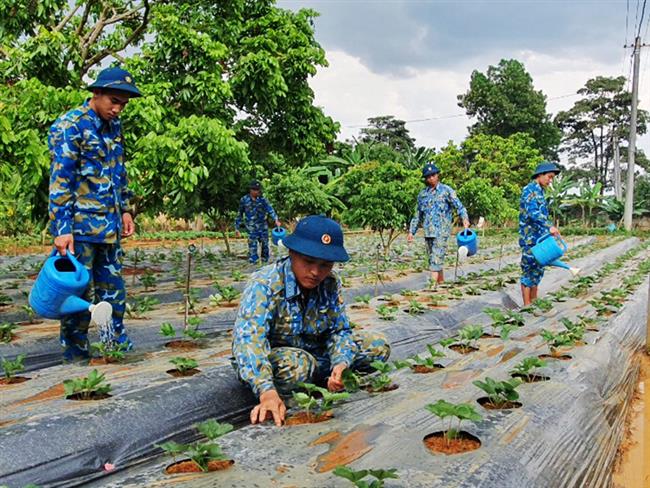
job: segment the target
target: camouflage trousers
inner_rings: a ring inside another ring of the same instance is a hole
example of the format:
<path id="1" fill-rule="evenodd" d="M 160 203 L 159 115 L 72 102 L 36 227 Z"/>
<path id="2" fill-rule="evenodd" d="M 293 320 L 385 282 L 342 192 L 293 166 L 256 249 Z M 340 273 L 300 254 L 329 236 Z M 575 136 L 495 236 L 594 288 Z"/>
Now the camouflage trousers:
<path id="1" fill-rule="evenodd" d="M 324 384 L 325 380 L 330 375 L 332 365 L 327 354 L 317 355 L 302 349 L 293 347 L 277 347 L 272 349 L 268 357 L 273 369 L 274 383 L 279 394 L 286 395 L 299 388 L 299 383 L 308 382 L 306 383 Z M 391 349 L 389 344 L 383 335 L 375 333 L 355 332 L 353 338 L 356 345 L 356 354 L 350 369 L 367 372 L 373 371 L 370 365 L 374 360 L 386 361 L 390 355 Z M 236 368 L 234 361 L 232 365 Z"/>
<path id="2" fill-rule="evenodd" d="M 524 286 L 529 288 L 538 286 L 544 274 L 544 267 L 538 263 L 532 254 L 531 248 L 524 247 L 522 250 L 521 267 L 522 271 L 521 284 Z"/>
<path id="3" fill-rule="evenodd" d="M 259 258 L 258 253 L 258 242 L 261 248 L 261 257 L 263 262 L 268 262 L 270 254 L 269 251 L 269 242 L 268 231 L 263 233 L 250 233 L 248 239 L 249 258 L 249 262 L 254 264 L 258 262 Z"/>
<path id="4" fill-rule="evenodd" d="M 426 245 L 430 271 L 441 271 L 443 268 L 448 238 L 426 237 L 425 240 Z"/>
<path id="5" fill-rule="evenodd" d="M 82 298 L 91 303 L 102 301 L 110 303 L 113 309 L 113 327 L 116 343 L 126 343 L 128 349 L 132 348 L 132 343 L 124 332 L 123 319 L 125 308 L 126 295 L 124 281 L 121 275 L 121 259 L 122 252 L 119 244 L 105 244 L 86 242 L 74 240 L 75 258 L 89 270 L 90 281 L 87 289 Z M 60 341 L 64 349 L 64 360 L 70 360 L 89 357 L 88 331 L 90 320 L 90 312 L 84 312 L 64 317 L 61 321 Z"/>

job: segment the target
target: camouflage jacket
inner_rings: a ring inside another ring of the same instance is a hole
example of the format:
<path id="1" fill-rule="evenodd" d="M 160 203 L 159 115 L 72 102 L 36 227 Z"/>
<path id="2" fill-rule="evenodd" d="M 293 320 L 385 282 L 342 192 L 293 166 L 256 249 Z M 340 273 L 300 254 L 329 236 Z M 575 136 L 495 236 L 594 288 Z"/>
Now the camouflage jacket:
<path id="1" fill-rule="evenodd" d="M 445 239 L 450 236 L 452 225 L 452 209 L 455 208 L 461 219 L 467 219 L 468 215 L 466 209 L 458 198 L 455 191 L 450 187 L 439 182 L 434 189 L 430 187 L 425 188 L 418 194 L 415 214 L 410 224 L 410 233 L 414 235 L 422 225 L 425 237 L 432 237 Z"/>
<path id="2" fill-rule="evenodd" d="M 50 176 L 49 203 L 50 231 L 54 237 L 66 234 L 73 234 L 76 240 L 103 243 L 114 243 L 118 241 L 121 227 L 121 214 L 130 210 L 129 201 L 131 194 L 127 186 L 127 177 L 123 157 L 121 125 L 117 118 L 106 123 L 91 109 L 87 100 L 83 105 L 60 116 L 50 128 L 48 144 L 52 159 Z"/>
<path id="3" fill-rule="evenodd" d="M 535 245 L 538 238 L 549 232 L 551 225 L 549 218 L 549 214 L 543 188 L 535 181 L 533 181 L 523 188 L 520 200 L 519 227 L 519 245 L 524 248 L 529 248 Z"/>
<path id="4" fill-rule="evenodd" d="M 242 223 L 242 219 L 245 218 L 245 227 L 250 236 L 261 235 L 268 235 L 268 230 L 267 213 L 273 220 L 277 220 L 277 214 L 267 199 L 260 195 L 254 201 L 248 193 L 240 199 L 239 212 L 235 222 L 235 229 L 238 231 Z"/>
<path id="5" fill-rule="evenodd" d="M 254 273 L 243 294 L 234 327 L 232 349 L 236 366 L 242 379 L 248 383 L 257 395 L 274 388 L 272 368 L 268 358 L 272 348 L 285 346 L 303 349 L 318 357 L 329 357 L 331 365 L 342 363 L 351 365 L 357 350 L 352 334 L 342 297 L 340 280 L 334 273 L 329 276 L 309 295 L 303 308 L 300 289 L 291 267 L 291 261 L 288 256 L 273 264 L 266 266 Z"/>

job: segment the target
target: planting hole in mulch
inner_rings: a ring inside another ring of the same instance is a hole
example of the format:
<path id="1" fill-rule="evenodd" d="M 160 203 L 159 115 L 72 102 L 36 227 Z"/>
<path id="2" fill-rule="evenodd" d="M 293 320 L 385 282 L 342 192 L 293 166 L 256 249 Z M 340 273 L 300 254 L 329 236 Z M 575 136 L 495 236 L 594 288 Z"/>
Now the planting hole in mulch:
<path id="1" fill-rule="evenodd" d="M 567 360 L 571 360 L 573 357 L 571 355 L 565 354 L 543 354 L 538 356 L 538 358 L 542 359 L 546 359 Z"/>
<path id="2" fill-rule="evenodd" d="M 431 373 L 437 371 L 441 369 L 444 369 L 444 366 L 437 364 L 436 364 L 432 367 L 430 367 L 422 365 L 417 365 L 411 366 L 411 370 L 412 369 L 414 373 L 423 374 Z"/>
<path id="3" fill-rule="evenodd" d="M 195 368 L 188 369 L 183 372 L 175 368 L 169 370 L 165 371 L 172 376 L 177 377 L 185 377 L 192 376 L 201 372 L 199 369 Z"/>
<path id="4" fill-rule="evenodd" d="M 541 382 L 550 380 L 550 377 L 542 375 L 535 374 L 533 375 L 528 375 L 516 373 L 511 375 L 511 377 L 515 378 L 519 378 L 524 382 L 526 383 L 530 383 Z"/>
<path id="5" fill-rule="evenodd" d="M 510 401 L 504 402 L 500 404 L 495 404 L 491 403 L 489 397 L 480 397 L 477 401 L 480 405 L 487 409 L 492 410 L 502 410 L 520 408 L 522 405 L 522 403 L 514 401 Z"/>
<path id="6" fill-rule="evenodd" d="M 333 412 L 331 410 L 317 414 L 313 413 L 307 414 L 307 412 L 302 411 L 295 414 L 290 417 L 286 418 L 284 425 L 289 426 L 297 425 L 318 423 L 328 421 L 334 417 Z"/>
<path id="7" fill-rule="evenodd" d="M 76 393 L 66 397 L 67 400 L 82 401 L 93 401 L 106 399 L 111 397 L 111 395 L 106 393 L 104 394 L 99 394 L 92 392 L 88 397 L 84 397 L 82 393 Z"/>
<path id="8" fill-rule="evenodd" d="M 165 468 L 165 473 L 168 474 L 195 473 L 199 473 L 203 472 L 197 463 L 191 460 L 184 460 L 172 464 Z M 210 472 L 224 470 L 229 468 L 234 464 L 234 460 L 214 460 L 208 462 L 208 471 Z"/>
<path id="9" fill-rule="evenodd" d="M 458 344 L 454 344 L 449 346 L 449 349 L 451 349 L 461 354 L 469 354 L 471 353 L 479 350 L 478 348 L 471 346 L 465 346 Z"/>
<path id="10" fill-rule="evenodd" d="M 0 378 L 0 385 L 5 385 L 18 384 L 22 383 L 31 379 L 32 378 L 19 376 L 15 376 L 9 379 L 5 378 Z"/>
<path id="11" fill-rule="evenodd" d="M 122 266 L 122 274 L 125 276 L 142 275 L 148 272 L 154 273 L 155 274 L 159 274 L 163 271 L 159 268 L 144 267 L 142 268 L 139 267 L 134 269 L 133 267 L 129 266 Z"/>
<path id="12" fill-rule="evenodd" d="M 399 384 L 392 384 L 388 386 L 377 390 L 376 390 L 369 386 L 367 386 L 364 388 L 367 392 L 372 393 L 382 393 L 391 391 L 395 390 L 399 388 Z"/>
<path id="13" fill-rule="evenodd" d="M 164 347 L 176 350 L 191 350 L 195 349 L 199 347 L 195 342 L 184 340 L 175 340 L 165 343 Z"/>
<path id="14" fill-rule="evenodd" d="M 481 441 L 475 436 L 464 431 L 460 431 L 455 439 L 447 439 L 444 432 L 436 432 L 428 435 L 423 438 L 423 442 L 426 448 L 430 450 L 432 453 L 453 454 L 459 454 L 472 451 L 481 447 Z"/>

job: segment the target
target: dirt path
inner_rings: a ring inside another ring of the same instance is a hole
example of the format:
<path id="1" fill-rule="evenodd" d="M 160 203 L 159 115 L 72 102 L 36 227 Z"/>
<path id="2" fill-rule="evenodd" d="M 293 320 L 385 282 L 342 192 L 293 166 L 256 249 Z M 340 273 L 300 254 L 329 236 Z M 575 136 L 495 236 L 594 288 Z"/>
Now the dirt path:
<path id="1" fill-rule="evenodd" d="M 613 476 L 613 487 L 618 488 L 650 488 L 650 435 L 650 356 L 640 353 L 641 367 L 639 380 L 630 412 L 626 424 L 626 433 L 620 448 L 616 469 Z"/>

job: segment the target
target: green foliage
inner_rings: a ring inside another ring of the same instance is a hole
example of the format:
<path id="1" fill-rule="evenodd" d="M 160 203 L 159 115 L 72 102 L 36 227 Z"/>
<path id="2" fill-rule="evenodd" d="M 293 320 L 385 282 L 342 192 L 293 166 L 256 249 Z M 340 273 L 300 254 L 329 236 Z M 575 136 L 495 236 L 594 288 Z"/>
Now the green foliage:
<path id="1" fill-rule="evenodd" d="M 395 320 L 395 315 L 397 311 L 397 307 L 392 307 L 385 304 L 380 304 L 376 309 L 377 313 L 379 314 L 381 319 L 389 321 Z"/>
<path id="2" fill-rule="evenodd" d="M 4 359 L 0 359 L 0 364 L 4 372 L 4 375 L 7 380 L 11 380 L 16 374 L 24 370 L 25 368 L 23 363 L 26 356 L 25 354 L 19 354 L 14 360 Z"/>
<path id="3" fill-rule="evenodd" d="M 144 287 L 145 291 L 156 287 L 157 279 L 155 274 L 151 270 L 147 269 L 138 279 Z"/>
<path id="4" fill-rule="evenodd" d="M 361 295 L 358 295 L 353 298 L 356 303 L 360 303 L 365 305 L 369 305 L 371 298 L 372 298 L 370 294 L 365 294 Z"/>
<path id="5" fill-rule="evenodd" d="M 524 358 L 521 362 L 514 366 L 510 373 L 512 375 L 516 374 L 526 377 L 527 381 L 533 381 L 537 375 L 531 371 L 535 369 L 547 366 L 547 362 L 534 356 Z"/>
<path id="6" fill-rule="evenodd" d="M 197 361 L 191 358 L 179 357 L 175 357 L 169 360 L 181 374 L 186 374 L 189 370 L 196 369 L 198 365 Z"/>
<path id="7" fill-rule="evenodd" d="M 383 144 L 398 152 L 415 151 L 414 139 L 410 135 L 403 120 L 397 119 L 392 115 L 373 117 L 368 119 L 368 127 L 360 129 L 360 143 Z"/>
<path id="8" fill-rule="evenodd" d="M 447 429 L 445 432 L 445 436 L 448 441 L 457 438 L 460 432 L 460 426 L 463 420 L 468 420 L 474 422 L 480 421 L 482 417 L 474 408 L 471 404 L 453 404 L 443 400 L 439 400 L 434 404 L 428 404 L 425 408 L 434 415 L 438 417 L 442 420 L 450 416 L 450 421 Z M 457 419 L 456 425 L 452 425 L 453 418 Z"/>
<path id="9" fill-rule="evenodd" d="M 413 315 L 422 314 L 425 312 L 425 307 L 421 303 L 416 300 L 410 300 L 409 303 L 408 311 L 409 315 Z"/>
<path id="10" fill-rule="evenodd" d="M 205 333 L 199 331 L 198 328 L 202 320 L 198 317 L 190 317 L 188 320 L 188 326 L 183 330 L 183 335 L 193 340 L 198 340 L 207 337 Z"/>
<path id="11" fill-rule="evenodd" d="M 126 312 L 127 317 L 136 319 L 139 318 L 143 318 L 145 313 L 153 310 L 159 304 L 159 300 L 157 298 L 149 296 L 145 296 L 143 297 L 138 297 L 134 298 L 132 302 L 127 302 L 126 307 Z"/>
<path id="12" fill-rule="evenodd" d="M 230 424 L 226 423 L 220 423 L 213 419 L 211 419 L 194 426 L 197 430 L 207 438 L 209 442 L 204 442 L 198 441 L 191 444 L 181 444 L 171 441 L 156 446 L 161 448 L 175 459 L 179 455 L 184 454 L 197 464 L 203 472 L 208 472 L 208 463 L 211 461 L 228 459 L 224 455 L 220 446 L 216 441 L 218 438 L 232 431 L 234 427 Z"/>
<path id="13" fill-rule="evenodd" d="M 551 351 L 555 351 L 559 347 L 564 347 L 573 346 L 575 342 L 574 336 L 568 331 L 554 333 L 543 328 L 540 334 L 547 343 Z"/>
<path id="14" fill-rule="evenodd" d="M 105 374 L 99 373 L 96 369 L 91 371 L 88 376 L 74 379 L 68 379 L 63 381 L 64 389 L 64 394 L 65 398 L 69 398 L 70 396 L 74 395 L 83 400 L 87 400 L 91 399 L 95 396 L 107 395 L 111 390 L 111 384 L 104 384 L 105 378 Z"/>
<path id="15" fill-rule="evenodd" d="M 370 382 L 370 386 L 372 391 L 376 392 L 384 390 L 391 386 L 392 382 L 388 373 L 394 369 L 392 365 L 388 363 L 381 361 L 375 360 L 370 365 L 378 374 L 371 377 Z"/>
<path id="16" fill-rule="evenodd" d="M 474 117 L 478 120 L 470 129 L 471 134 L 483 134 L 507 137 L 517 133 L 524 133 L 530 136 L 539 152 L 548 157 L 554 155 L 561 138 L 561 132 L 551 120 L 550 114 L 546 110 L 546 96 L 541 92 L 534 89 L 532 78 L 520 61 L 502 59 L 497 66 L 489 66 L 485 74 L 475 70 L 471 76 L 469 91 L 458 96 L 459 106 L 465 108 L 469 117 Z"/>
<path id="17" fill-rule="evenodd" d="M 466 351 L 473 347 L 476 341 L 481 338 L 484 333 L 483 327 L 479 325 L 467 325 L 459 330 L 458 336 L 458 340 Z"/>
<path id="18" fill-rule="evenodd" d="M 109 345 L 103 342 L 95 342 L 90 344 L 93 351 L 98 352 L 106 362 L 115 361 L 119 361 L 123 359 L 128 348 L 128 344 L 111 342 Z"/>
<path id="19" fill-rule="evenodd" d="M 357 488 L 384 488 L 384 479 L 399 479 L 396 469 L 381 470 L 360 470 L 356 471 L 351 469 L 346 466 L 340 465 L 333 470 L 333 474 L 348 480 Z M 376 479 L 370 481 L 364 480 L 367 476 L 371 476 Z"/>
<path id="20" fill-rule="evenodd" d="M 172 338 L 176 336 L 176 331 L 172 324 L 168 322 L 164 322 L 166 323 L 162 323 L 160 329 L 160 333 L 162 336 Z"/>
<path id="21" fill-rule="evenodd" d="M 14 331 L 18 326 L 17 324 L 6 322 L 0 324 L 0 342 L 9 343 L 13 339 L 14 335 Z"/>
<path id="22" fill-rule="evenodd" d="M 479 380 L 473 381 L 473 384 L 487 393 L 490 404 L 498 408 L 508 402 L 513 402 L 519 399 L 519 395 L 516 389 L 522 382 L 519 378 L 514 378 L 510 380 L 500 381 L 495 380 L 489 377 L 486 377 L 484 382 Z"/>
<path id="23" fill-rule="evenodd" d="M 305 389 L 308 393 L 300 392 L 292 392 L 293 397 L 296 401 L 301 409 L 305 410 L 309 419 L 311 419 L 311 412 L 316 409 L 321 412 L 325 412 L 331 410 L 334 404 L 349 398 L 349 393 L 345 392 L 334 393 L 330 392 L 325 388 L 320 387 L 310 383 L 300 383 L 299 386 Z M 320 396 L 320 401 L 313 395 L 316 391 Z"/>
<path id="24" fill-rule="evenodd" d="M 351 393 L 359 391 L 361 382 L 360 378 L 354 371 L 347 367 L 343 372 L 342 376 L 342 380 L 345 390 Z"/>
<path id="25" fill-rule="evenodd" d="M 551 300 L 540 298 L 538 298 L 533 301 L 532 305 L 536 308 L 540 310 L 542 312 L 548 312 L 552 310 L 553 309 L 553 305 L 551 301 Z"/>
<path id="26" fill-rule="evenodd" d="M 230 285 L 225 286 L 221 286 L 219 290 L 219 294 L 224 302 L 230 303 L 238 297 L 241 293 L 237 289 Z"/>

